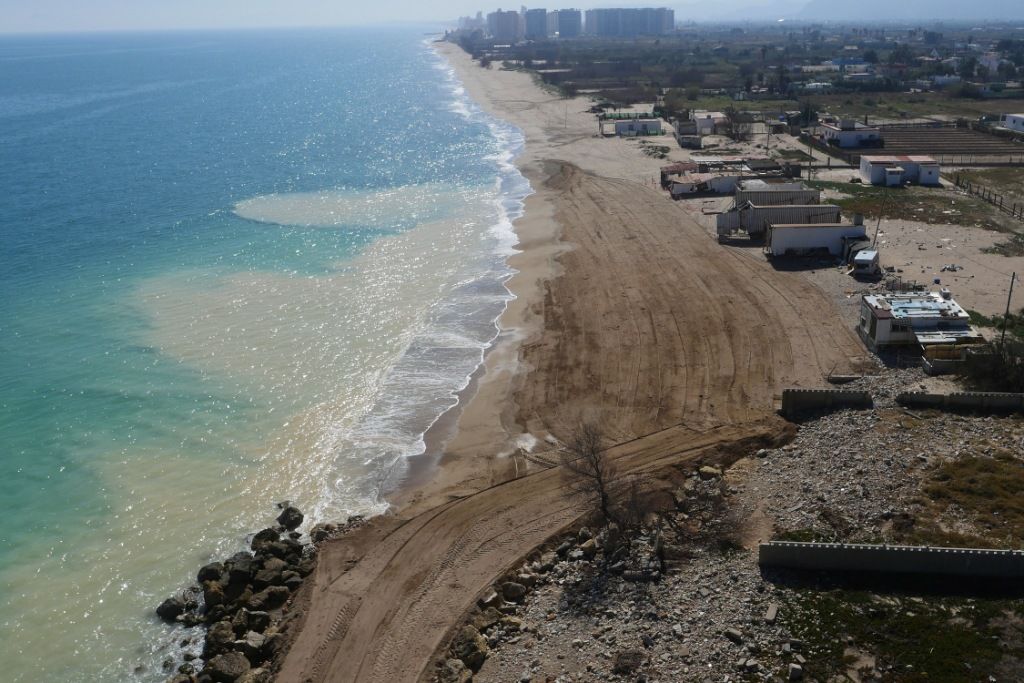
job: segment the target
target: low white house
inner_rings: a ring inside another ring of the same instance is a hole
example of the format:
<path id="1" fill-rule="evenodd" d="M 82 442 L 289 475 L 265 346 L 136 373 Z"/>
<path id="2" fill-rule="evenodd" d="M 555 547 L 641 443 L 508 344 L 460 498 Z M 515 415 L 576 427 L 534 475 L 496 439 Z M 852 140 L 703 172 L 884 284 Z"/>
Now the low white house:
<path id="1" fill-rule="evenodd" d="M 860 159 L 860 174 L 864 181 L 875 185 L 898 186 L 908 182 L 923 185 L 940 185 L 940 164 L 930 156 L 914 155 L 863 155 Z"/>
<path id="2" fill-rule="evenodd" d="M 1005 128 L 1018 132 L 1024 132 L 1024 114 L 1006 114 L 1001 117 L 1000 121 L 1000 125 Z"/>
<path id="3" fill-rule="evenodd" d="M 696 132 L 700 135 L 711 135 L 715 134 L 718 126 L 726 123 L 728 119 L 724 113 L 715 111 L 696 110 L 691 113 L 691 118 L 696 124 Z"/>
<path id="4" fill-rule="evenodd" d="M 825 123 L 821 124 L 822 136 L 826 144 L 844 148 L 877 147 L 882 146 L 882 136 L 879 128 L 867 126 L 852 120 L 842 120 L 837 124 Z"/>
<path id="5" fill-rule="evenodd" d="M 614 122 L 615 130 L 615 135 L 622 137 L 644 136 L 649 135 L 656 135 L 662 133 L 662 123 L 660 119 L 654 118 L 641 118 L 637 119 L 632 119 L 618 120 Z"/>
<path id="6" fill-rule="evenodd" d="M 824 251 L 833 256 L 841 256 L 844 252 L 844 245 L 851 240 L 866 240 L 866 230 L 861 220 L 852 224 L 836 223 L 785 224 L 770 224 L 765 242 L 765 251 L 773 256 L 797 255 Z"/>
<path id="7" fill-rule="evenodd" d="M 871 294 L 863 295 L 858 332 L 868 346 L 874 350 L 886 347 L 903 345 L 920 346 L 927 356 L 930 347 L 952 347 L 982 343 L 983 339 L 978 331 L 970 325 L 968 313 L 950 297 L 947 289 L 940 292 Z"/>

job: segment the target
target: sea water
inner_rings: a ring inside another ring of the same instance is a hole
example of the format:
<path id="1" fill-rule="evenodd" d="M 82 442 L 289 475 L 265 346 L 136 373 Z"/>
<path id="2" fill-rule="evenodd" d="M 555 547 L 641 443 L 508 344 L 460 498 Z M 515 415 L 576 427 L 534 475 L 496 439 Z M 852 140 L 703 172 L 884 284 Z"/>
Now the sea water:
<path id="1" fill-rule="evenodd" d="M 0 37 L 0 503 L 0 658 L 3 681 L 159 681 L 168 676 L 161 663 L 195 632 L 158 623 L 152 610 L 163 598 L 190 582 L 199 565 L 245 547 L 246 536 L 271 522 L 276 501 L 292 500 L 313 519 L 334 520 L 383 510 L 382 493 L 401 481 L 408 457 L 424 452 L 424 431 L 453 404 L 496 333 L 495 320 L 511 296 L 504 287 L 515 242 L 511 227 L 529 187 L 510 162 L 522 141 L 517 131 L 483 114 L 465 95 L 420 28 L 361 30 Z"/>

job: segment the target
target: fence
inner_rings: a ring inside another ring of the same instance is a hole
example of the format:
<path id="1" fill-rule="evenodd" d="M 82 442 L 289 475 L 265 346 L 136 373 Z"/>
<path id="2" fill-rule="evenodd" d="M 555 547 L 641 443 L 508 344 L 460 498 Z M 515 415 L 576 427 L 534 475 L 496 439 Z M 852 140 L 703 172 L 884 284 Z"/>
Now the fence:
<path id="1" fill-rule="evenodd" d="M 817 570 L 963 576 L 1024 579 L 1024 551 L 859 544 L 784 542 L 771 542 L 759 544 L 759 565 L 805 570 Z"/>
<path id="2" fill-rule="evenodd" d="M 962 174 L 956 173 L 954 180 L 956 186 L 971 195 L 978 197 L 996 207 L 1002 212 L 1007 214 L 1018 220 L 1024 221 L 1024 203 L 1006 202 L 1004 195 L 992 191 L 981 184 L 967 180 Z"/>

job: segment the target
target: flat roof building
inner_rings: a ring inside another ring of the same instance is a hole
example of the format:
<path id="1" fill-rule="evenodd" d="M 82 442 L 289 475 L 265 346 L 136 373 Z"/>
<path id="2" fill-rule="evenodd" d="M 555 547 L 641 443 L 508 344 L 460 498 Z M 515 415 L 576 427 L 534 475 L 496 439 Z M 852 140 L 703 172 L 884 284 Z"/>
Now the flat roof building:
<path id="1" fill-rule="evenodd" d="M 519 42 L 523 36 L 523 23 L 520 13 L 513 11 L 504 11 L 500 9 L 487 15 L 487 25 L 489 34 L 496 42 L 513 44 Z"/>
<path id="2" fill-rule="evenodd" d="M 880 128 L 868 126 L 852 120 L 842 120 L 838 124 L 828 123 L 820 124 L 822 138 L 826 144 L 846 149 L 850 148 L 871 147 L 881 147 L 883 143 Z"/>
<path id="3" fill-rule="evenodd" d="M 548 37 L 548 30 L 547 9 L 528 9 L 524 15 L 524 37 L 528 40 L 541 40 Z"/>
<path id="4" fill-rule="evenodd" d="M 581 10 L 577 9 L 561 9 L 554 12 L 556 16 L 555 24 L 559 39 L 574 38 L 581 36 L 583 32 L 583 14 Z"/>
<path id="5" fill-rule="evenodd" d="M 585 30 L 588 35 L 600 37 L 633 37 L 645 35 L 664 35 L 674 30 L 675 26 L 674 10 L 666 8 L 610 8 L 586 10 Z"/>
<path id="6" fill-rule="evenodd" d="M 921 185 L 940 185 L 940 165 L 935 159 L 929 156 L 917 155 L 863 155 L 860 159 L 860 174 L 864 181 L 874 185 L 897 186 L 907 183 L 913 183 Z"/>

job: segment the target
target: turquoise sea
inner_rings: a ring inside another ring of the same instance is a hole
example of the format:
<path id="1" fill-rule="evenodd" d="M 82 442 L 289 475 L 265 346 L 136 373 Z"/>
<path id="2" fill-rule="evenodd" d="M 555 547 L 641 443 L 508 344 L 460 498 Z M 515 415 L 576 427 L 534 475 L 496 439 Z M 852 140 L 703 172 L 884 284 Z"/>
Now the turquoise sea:
<path id="1" fill-rule="evenodd" d="M 422 433 L 450 406 L 496 334 L 495 320 L 507 303 L 508 256 L 516 243 L 510 226 L 530 188 L 510 163 L 522 142 L 518 132 L 477 109 L 430 46 L 425 27 L 351 30 L 0 37 L 0 500 L 5 518 L 0 533 L 0 678 L 10 682 L 165 680 L 161 663 L 189 633 L 157 623 L 152 608 L 191 578 L 200 564 L 238 549 L 273 518 L 275 501 L 291 499 L 315 520 L 383 510 L 381 491 L 400 483 L 407 458 L 423 451 Z"/>

